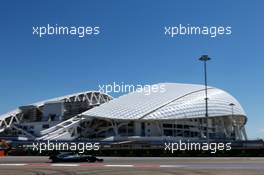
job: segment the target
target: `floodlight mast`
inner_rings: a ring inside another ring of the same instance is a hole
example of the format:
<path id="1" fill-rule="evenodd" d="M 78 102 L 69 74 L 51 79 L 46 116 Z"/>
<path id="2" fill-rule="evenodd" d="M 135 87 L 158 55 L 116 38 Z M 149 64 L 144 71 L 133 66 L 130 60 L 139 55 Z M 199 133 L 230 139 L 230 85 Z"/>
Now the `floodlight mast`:
<path id="1" fill-rule="evenodd" d="M 235 104 L 234 103 L 230 103 L 229 105 L 231 108 L 231 116 L 232 124 L 234 124 L 235 123 L 234 118 L 234 108 Z"/>
<path id="2" fill-rule="evenodd" d="M 209 119 L 208 110 L 208 99 L 207 84 L 207 61 L 211 60 L 212 59 L 207 56 L 209 55 L 202 55 L 199 59 L 199 60 L 204 62 L 204 77 L 205 93 L 205 110 L 206 126 L 206 139 L 208 144 L 209 142 L 209 128 L 208 130 L 209 125 L 209 121 L 208 117 Z"/>

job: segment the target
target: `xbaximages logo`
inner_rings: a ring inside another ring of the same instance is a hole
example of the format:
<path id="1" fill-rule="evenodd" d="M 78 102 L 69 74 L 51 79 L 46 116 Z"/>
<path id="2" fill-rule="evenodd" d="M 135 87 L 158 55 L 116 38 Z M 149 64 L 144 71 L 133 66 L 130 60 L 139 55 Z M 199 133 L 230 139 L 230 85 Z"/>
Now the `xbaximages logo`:
<path id="1" fill-rule="evenodd" d="M 82 38 L 88 35 L 96 35 L 100 34 L 100 27 L 98 26 L 58 26 L 57 24 L 53 25 L 47 24 L 47 26 L 33 26 L 32 29 L 32 34 L 37 36 L 40 37 L 46 36 L 49 35 L 68 35 L 77 36 L 80 38 Z"/>
<path id="2" fill-rule="evenodd" d="M 93 150 L 95 151 L 99 150 L 100 146 L 100 143 L 81 142 L 69 142 L 71 143 L 63 142 L 52 142 L 48 141 L 46 142 L 33 142 L 32 146 L 32 150 L 35 151 L 39 151 L 37 152 L 41 153 L 44 151 L 55 151 L 53 150 L 60 151 L 77 151 L 80 153 L 84 153 L 85 151 L 89 151 Z"/>
<path id="3" fill-rule="evenodd" d="M 168 142 L 164 143 L 164 150 L 173 153 L 176 151 L 189 151 L 193 150 L 198 151 L 209 151 L 214 154 L 215 153 L 218 151 L 224 151 L 222 150 L 230 151 L 231 149 L 231 143 L 211 143 L 201 142 L 203 143 L 197 142 L 192 142 L 186 141 L 188 142 L 182 142 L 181 140 L 178 142 Z"/>
<path id="4" fill-rule="evenodd" d="M 164 93 L 166 90 L 166 86 L 163 84 L 147 85 L 135 84 L 137 85 L 129 84 L 125 84 L 124 82 L 118 83 L 114 82 L 111 84 L 99 85 L 99 91 L 107 94 L 112 93 L 128 93 L 133 92 L 144 93 L 145 95 L 149 95 L 152 93 Z"/>

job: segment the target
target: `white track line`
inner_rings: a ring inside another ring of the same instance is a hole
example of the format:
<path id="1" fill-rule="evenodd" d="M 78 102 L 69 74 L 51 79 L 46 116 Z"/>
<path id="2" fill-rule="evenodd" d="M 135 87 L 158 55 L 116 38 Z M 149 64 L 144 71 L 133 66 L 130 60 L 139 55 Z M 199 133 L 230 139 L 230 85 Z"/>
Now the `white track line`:
<path id="1" fill-rule="evenodd" d="M 61 163 L 57 164 L 58 163 L 48 164 L 26 164 L 8 163 L 2 163 L 4 164 L 0 164 L 0 166 L 42 166 L 46 165 L 44 166 L 62 167 L 71 167 L 84 166 L 82 165 L 89 167 L 89 166 L 94 167 L 92 166 L 105 167 L 132 167 L 136 168 L 140 167 L 145 168 L 157 167 L 164 168 L 182 168 L 187 166 L 185 165 L 150 165 L 128 164 L 101 164 L 100 166 L 93 164 L 88 165 L 80 164 L 76 164 L 64 163 L 66 164 Z"/>
<path id="2" fill-rule="evenodd" d="M 186 165 L 160 165 L 160 168 L 179 168 L 186 167 Z"/>
<path id="3" fill-rule="evenodd" d="M 123 164 L 117 165 L 113 164 L 109 164 L 107 165 L 103 165 L 106 167 L 134 167 L 134 165 L 121 165 Z"/>
<path id="4" fill-rule="evenodd" d="M 51 164 L 51 166 L 70 166 L 71 167 L 76 166 L 80 166 L 80 164 Z"/>
<path id="5" fill-rule="evenodd" d="M 5 164 L 0 164 L 0 166 L 24 166 L 29 164 L 17 164 L 9 163 L 11 164 L 7 163 L 8 164 L 3 163 Z"/>

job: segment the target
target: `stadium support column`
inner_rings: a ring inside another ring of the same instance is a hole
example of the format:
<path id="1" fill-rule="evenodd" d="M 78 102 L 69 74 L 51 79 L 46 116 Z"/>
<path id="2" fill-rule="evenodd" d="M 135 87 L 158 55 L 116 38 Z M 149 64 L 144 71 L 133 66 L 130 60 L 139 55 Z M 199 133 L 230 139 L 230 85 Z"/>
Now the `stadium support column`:
<path id="1" fill-rule="evenodd" d="M 208 57 L 208 55 L 202 55 L 199 59 L 199 60 L 204 62 L 204 76 L 205 92 L 205 110 L 206 126 L 206 139 L 209 144 L 209 128 L 208 130 L 209 125 L 209 121 L 208 117 L 209 119 L 208 112 L 208 100 L 207 85 L 207 67 L 206 62 L 210 60 L 211 58 Z"/>
<path id="2" fill-rule="evenodd" d="M 242 132 L 245 140 L 248 140 L 245 128 L 246 127 L 242 126 Z"/>
<path id="3" fill-rule="evenodd" d="M 111 125 L 113 129 L 115 136 L 118 136 L 118 128 L 117 124 L 114 120 L 110 120 Z"/>

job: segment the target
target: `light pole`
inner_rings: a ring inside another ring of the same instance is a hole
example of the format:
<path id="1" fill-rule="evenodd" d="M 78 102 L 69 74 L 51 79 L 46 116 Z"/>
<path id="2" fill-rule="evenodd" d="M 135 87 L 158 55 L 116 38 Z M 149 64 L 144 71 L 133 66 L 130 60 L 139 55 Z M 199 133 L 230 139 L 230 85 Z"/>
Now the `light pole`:
<path id="1" fill-rule="evenodd" d="M 232 125 L 234 128 L 234 120 L 233 122 L 234 118 L 233 115 L 234 117 L 234 108 L 235 104 L 234 103 L 230 103 L 229 105 L 231 108 L 231 113 Z"/>
<path id="2" fill-rule="evenodd" d="M 234 103 L 230 103 L 229 106 L 231 106 L 231 112 L 232 116 L 231 114 L 233 120 L 234 110 L 235 103 L 234 105 Z"/>
<path id="3" fill-rule="evenodd" d="M 206 62 L 212 59 L 207 56 L 209 55 L 202 55 L 199 59 L 199 60 L 204 62 L 204 76 L 205 92 L 205 110 L 206 126 L 206 135 L 207 143 L 209 143 L 209 133 L 208 129 L 209 125 L 208 116 L 209 118 L 208 113 L 208 100 L 207 85 L 207 69 Z"/>

